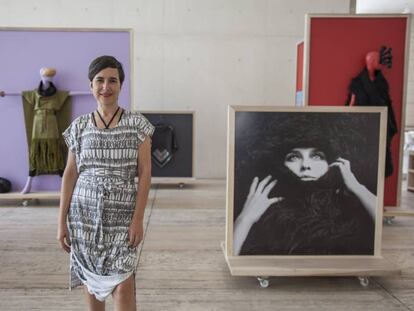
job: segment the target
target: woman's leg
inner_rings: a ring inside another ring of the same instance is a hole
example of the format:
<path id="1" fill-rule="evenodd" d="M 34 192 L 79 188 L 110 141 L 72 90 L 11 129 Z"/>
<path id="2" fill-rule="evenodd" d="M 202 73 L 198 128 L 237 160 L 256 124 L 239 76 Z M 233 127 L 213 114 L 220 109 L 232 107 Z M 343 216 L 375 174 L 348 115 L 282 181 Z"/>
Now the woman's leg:
<path id="1" fill-rule="evenodd" d="M 87 304 L 88 308 L 89 311 L 105 311 L 105 302 L 102 302 L 96 299 L 94 295 L 89 294 L 89 293 L 86 286 L 84 286 L 85 299 Z"/>
<path id="2" fill-rule="evenodd" d="M 135 290 L 135 278 L 132 274 L 128 279 L 116 286 L 116 287 L 112 293 L 113 300 L 114 304 L 114 311 L 136 311 Z"/>

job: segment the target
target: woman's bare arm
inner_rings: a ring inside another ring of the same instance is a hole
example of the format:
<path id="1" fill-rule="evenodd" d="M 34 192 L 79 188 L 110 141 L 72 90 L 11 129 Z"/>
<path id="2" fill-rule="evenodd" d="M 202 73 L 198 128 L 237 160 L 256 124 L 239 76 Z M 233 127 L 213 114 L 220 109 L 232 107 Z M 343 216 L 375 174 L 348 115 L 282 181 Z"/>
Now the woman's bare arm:
<path id="1" fill-rule="evenodd" d="M 69 151 L 68 158 L 64 173 L 62 179 L 61 191 L 59 212 L 58 221 L 58 229 L 57 238 L 59 241 L 61 246 L 65 251 L 70 252 L 70 243 L 68 230 L 67 225 L 67 216 L 73 191 L 78 177 L 75 156 L 73 152 Z"/>

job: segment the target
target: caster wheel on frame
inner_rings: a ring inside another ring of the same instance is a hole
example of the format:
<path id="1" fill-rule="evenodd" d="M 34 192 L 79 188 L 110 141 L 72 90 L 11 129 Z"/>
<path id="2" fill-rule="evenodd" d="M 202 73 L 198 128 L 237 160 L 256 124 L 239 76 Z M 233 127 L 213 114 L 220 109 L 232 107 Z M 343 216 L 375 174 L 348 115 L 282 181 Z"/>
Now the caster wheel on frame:
<path id="1" fill-rule="evenodd" d="M 367 277 L 358 277 L 358 278 L 360 282 L 361 286 L 366 287 L 368 287 L 369 283 L 369 278 Z"/>
<path id="2" fill-rule="evenodd" d="M 393 216 L 385 216 L 384 219 L 384 223 L 388 225 L 392 225 L 393 223 L 393 221 L 395 217 Z"/>
<path id="3" fill-rule="evenodd" d="M 268 287 L 270 283 L 267 277 L 257 277 L 257 281 L 258 280 L 261 287 L 262 288 L 266 288 Z"/>

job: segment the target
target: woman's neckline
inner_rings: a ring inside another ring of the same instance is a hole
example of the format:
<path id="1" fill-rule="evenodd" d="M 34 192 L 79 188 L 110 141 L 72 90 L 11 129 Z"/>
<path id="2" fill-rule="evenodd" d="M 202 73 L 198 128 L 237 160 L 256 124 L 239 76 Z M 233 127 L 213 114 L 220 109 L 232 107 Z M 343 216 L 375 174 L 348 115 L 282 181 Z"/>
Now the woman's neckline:
<path id="1" fill-rule="evenodd" d="M 94 112 L 91 112 L 90 115 L 90 120 L 92 127 L 93 127 L 98 130 L 106 131 L 118 128 L 121 123 L 123 119 L 124 118 L 122 118 L 125 112 L 125 109 L 123 108 L 119 109 L 121 110 L 118 120 L 115 126 L 113 127 L 105 128 L 99 128 L 97 125 L 95 117 Z"/>

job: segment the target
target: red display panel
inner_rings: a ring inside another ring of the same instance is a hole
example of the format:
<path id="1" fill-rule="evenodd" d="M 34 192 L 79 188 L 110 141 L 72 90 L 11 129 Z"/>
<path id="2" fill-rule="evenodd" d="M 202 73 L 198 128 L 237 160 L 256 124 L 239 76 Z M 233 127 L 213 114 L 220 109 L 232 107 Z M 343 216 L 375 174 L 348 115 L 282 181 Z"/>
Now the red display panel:
<path id="1" fill-rule="evenodd" d="M 296 78 L 296 92 L 301 91 L 303 91 L 303 72 L 304 48 L 304 42 L 302 42 L 297 45 L 297 59 Z"/>
<path id="2" fill-rule="evenodd" d="M 397 206 L 399 201 L 400 169 L 401 136 L 404 128 L 403 120 L 405 69 L 406 37 L 408 20 L 408 16 L 394 17 L 368 17 L 310 17 L 308 27 L 310 27 L 309 36 L 305 44 L 309 44 L 307 57 L 308 62 L 307 83 L 305 98 L 305 104 L 326 106 L 345 105 L 348 94 L 348 88 L 352 78 L 357 76 L 365 66 L 365 55 L 371 51 L 379 51 L 381 46 L 391 47 L 393 57 L 391 69 L 386 68 L 381 71 L 389 84 L 389 91 L 398 127 L 398 133 L 394 136 L 391 146 L 394 170 L 393 174 L 385 179 L 384 200 L 384 206 L 393 207 Z"/>

